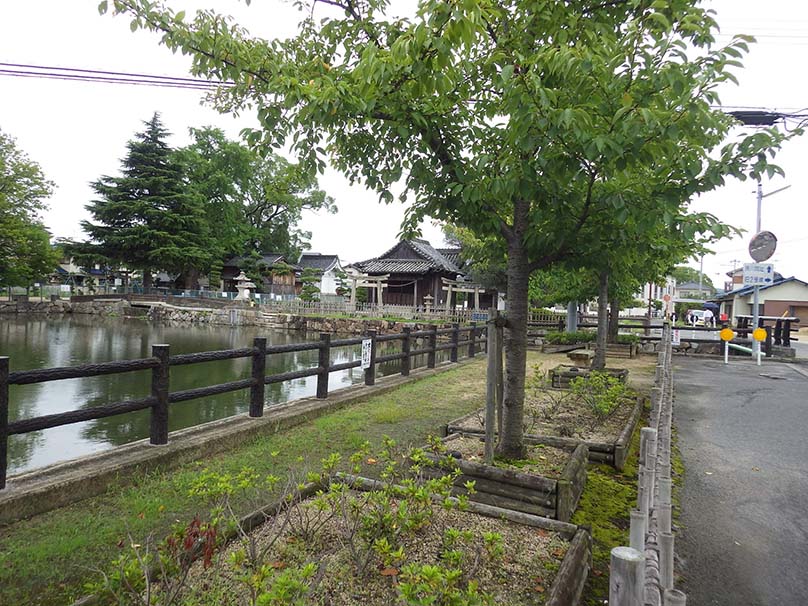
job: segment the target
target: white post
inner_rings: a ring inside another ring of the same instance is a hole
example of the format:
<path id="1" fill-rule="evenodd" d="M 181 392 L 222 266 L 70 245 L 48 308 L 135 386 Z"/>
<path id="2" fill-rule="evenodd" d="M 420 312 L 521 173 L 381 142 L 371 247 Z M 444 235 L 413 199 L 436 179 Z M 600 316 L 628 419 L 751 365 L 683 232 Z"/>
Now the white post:
<path id="1" fill-rule="evenodd" d="M 609 606 L 642 606 L 644 601 L 645 567 L 645 555 L 640 551 L 627 547 L 616 547 L 611 550 L 609 588 Z"/>
<path id="2" fill-rule="evenodd" d="M 630 513 L 630 547 L 641 552 L 644 551 L 645 545 L 646 526 L 647 520 L 643 512 L 633 508 Z"/>
<path id="3" fill-rule="evenodd" d="M 673 589 L 673 580 L 674 560 L 673 556 L 674 552 L 674 537 L 672 533 L 666 532 L 661 532 L 658 534 L 660 574 L 660 585 L 661 589 L 666 590 Z"/>
<path id="4" fill-rule="evenodd" d="M 728 343 L 726 340 L 724 343 L 724 360 L 725 364 L 728 364 Z"/>

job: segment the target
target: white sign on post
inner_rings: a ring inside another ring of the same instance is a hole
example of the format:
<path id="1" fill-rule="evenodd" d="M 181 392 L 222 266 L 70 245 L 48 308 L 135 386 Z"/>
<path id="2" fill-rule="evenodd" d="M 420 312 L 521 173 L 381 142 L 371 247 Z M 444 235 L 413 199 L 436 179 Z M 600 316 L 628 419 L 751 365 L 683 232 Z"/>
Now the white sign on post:
<path id="1" fill-rule="evenodd" d="M 680 329 L 676 328 L 672 329 L 672 342 L 671 340 L 672 345 L 678 346 L 681 345 L 681 340 Z"/>
<path id="2" fill-rule="evenodd" d="M 763 286 L 773 284 L 774 276 L 773 264 L 767 263 L 749 263 L 743 265 L 743 284 L 746 286 Z"/>
<path id="3" fill-rule="evenodd" d="M 361 364 L 361 368 L 364 370 L 369 368 L 371 364 L 371 357 L 372 339 L 362 339 Z"/>

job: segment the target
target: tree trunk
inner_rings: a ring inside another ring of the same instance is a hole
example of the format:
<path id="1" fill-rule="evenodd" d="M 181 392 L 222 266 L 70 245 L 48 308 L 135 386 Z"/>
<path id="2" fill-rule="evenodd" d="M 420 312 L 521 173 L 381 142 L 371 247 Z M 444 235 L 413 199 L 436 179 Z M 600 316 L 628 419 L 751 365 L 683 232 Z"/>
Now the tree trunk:
<path id="1" fill-rule="evenodd" d="M 144 291 L 153 287 L 152 276 L 150 270 L 144 268 L 143 273 L 143 287 Z"/>
<path id="2" fill-rule="evenodd" d="M 505 358 L 506 363 L 505 376 L 502 431 L 497 449 L 497 455 L 510 459 L 523 459 L 526 453 L 523 438 L 523 428 L 526 363 L 529 271 L 527 255 L 521 237 L 517 237 L 514 242 L 509 242 L 507 265 L 507 297 L 506 314 L 507 318 L 504 338 Z"/>
<path id="3" fill-rule="evenodd" d="M 196 268 L 192 267 L 187 269 L 183 272 L 183 282 L 185 290 L 199 290 L 199 281 L 200 271 Z"/>
<path id="4" fill-rule="evenodd" d="M 618 325 L 619 323 L 619 317 L 620 305 L 619 301 L 616 297 L 611 299 L 609 307 L 610 307 L 610 312 L 608 324 L 608 336 L 607 338 L 609 343 L 616 343 L 619 329 Z"/>
<path id="5" fill-rule="evenodd" d="M 597 344 L 596 351 L 592 364 L 593 369 L 601 370 L 605 368 L 606 362 L 606 347 L 607 341 L 608 323 L 607 319 L 608 315 L 607 311 L 608 307 L 608 272 L 605 271 L 600 274 L 599 279 L 598 314 Z"/>

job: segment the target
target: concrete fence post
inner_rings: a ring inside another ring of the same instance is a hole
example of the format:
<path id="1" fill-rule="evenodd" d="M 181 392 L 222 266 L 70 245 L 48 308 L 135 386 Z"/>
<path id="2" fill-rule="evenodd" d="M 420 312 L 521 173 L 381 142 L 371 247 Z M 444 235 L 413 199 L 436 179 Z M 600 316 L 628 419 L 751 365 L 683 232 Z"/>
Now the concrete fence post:
<path id="1" fill-rule="evenodd" d="M 674 589 L 664 591 L 664 600 L 663 602 L 664 606 L 686 606 L 686 595 L 682 591 Z"/>
<path id="2" fill-rule="evenodd" d="M 250 417 L 257 418 L 262 416 L 265 402 L 265 379 L 266 357 L 267 337 L 254 337 L 253 347 L 257 350 L 252 357 L 252 375 L 253 385 L 251 385 L 249 415 Z"/>
<path id="3" fill-rule="evenodd" d="M 661 589 L 666 590 L 673 589 L 674 553 L 674 537 L 672 533 L 668 532 L 660 532 L 658 535 L 660 572 L 660 585 Z"/>
<path id="4" fill-rule="evenodd" d="M 644 551 L 645 545 L 645 537 L 647 530 L 646 526 L 647 520 L 646 516 L 638 509 L 632 509 L 630 513 L 630 547 L 639 551 Z"/>
<path id="5" fill-rule="evenodd" d="M 154 344 L 152 348 L 152 356 L 158 359 L 159 365 L 152 369 L 151 396 L 157 401 L 151 406 L 150 429 L 150 443 L 154 445 L 163 445 L 168 443 L 168 427 L 169 363 L 169 352 L 170 346 L 166 344 Z"/>
<path id="6" fill-rule="evenodd" d="M 642 606 L 644 601 L 645 567 L 645 556 L 641 551 L 627 547 L 616 547 L 611 550 L 609 588 L 609 606 Z"/>

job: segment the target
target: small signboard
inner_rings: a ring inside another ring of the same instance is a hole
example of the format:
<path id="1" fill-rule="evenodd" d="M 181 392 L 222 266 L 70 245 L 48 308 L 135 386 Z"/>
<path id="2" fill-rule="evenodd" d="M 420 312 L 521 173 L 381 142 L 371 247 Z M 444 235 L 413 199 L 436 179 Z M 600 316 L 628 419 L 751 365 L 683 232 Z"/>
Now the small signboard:
<path id="1" fill-rule="evenodd" d="M 769 263 L 749 263 L 743 265 L 743 284 L 746 286 L 763 286 L 771 284 L 774 278 L 774 274 L 773 265 Z"/>
<path id="2" fill-rule="evenodd" d="M 361 362 L 361 368 L 364 370 L 369 368 L 371 364 L 371 359 L 372 339 L 362 339 Z"/>
<path id="3" fill-rule="evenodd" d="M 681 345 L 681 340 L 680 329 L 676 328 L 672 329 L 672 342 L 671 340 L 672 345 L 677 346 Z"/>

